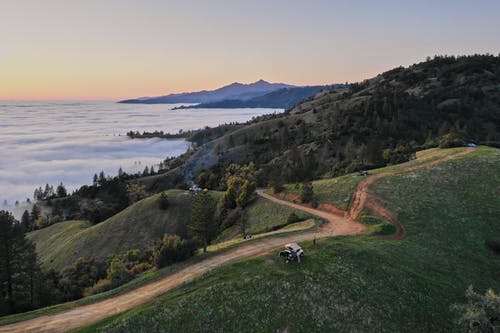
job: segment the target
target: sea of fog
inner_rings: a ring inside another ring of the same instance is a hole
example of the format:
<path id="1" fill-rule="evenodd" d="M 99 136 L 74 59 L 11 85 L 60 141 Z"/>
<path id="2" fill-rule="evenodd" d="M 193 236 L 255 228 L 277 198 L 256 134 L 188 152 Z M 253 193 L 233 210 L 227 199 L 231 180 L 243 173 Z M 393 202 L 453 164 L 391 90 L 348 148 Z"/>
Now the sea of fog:
<path id="1" fill-rule="evenodd" d="M 173 140 L 157 139 L 130 139 L 125 134 L 131 130 L 145 131 L 161 130 L 172 133 L 182 130 L 197 129 L 206 126 L 214 126 L 227 122 L 244 122 L 255 116 L 283 111 L 271 109 L 194 109 L 172 110 L 175 105 L 154 105 L 120 104 L 106 101 L 90 102 L 25 102 L 0 101 L 0 209 L 11 209 L 16 200 L 23 201 L 27 198 L 32 198 L 34 189 L 47 183 L 55 185 L 63 182 L 70 191 L 84 184 L 91 184 L 94 173 L 102 171 L 110 175 L 115 175 L 120 167 L 127 172 L 142 171 L 146 165 L 156 165 L 167 157 L 180 155 L 188 149 L 190 143 L 180 139 Z M 2 207 L 6 199 L 9 207 Z"/>

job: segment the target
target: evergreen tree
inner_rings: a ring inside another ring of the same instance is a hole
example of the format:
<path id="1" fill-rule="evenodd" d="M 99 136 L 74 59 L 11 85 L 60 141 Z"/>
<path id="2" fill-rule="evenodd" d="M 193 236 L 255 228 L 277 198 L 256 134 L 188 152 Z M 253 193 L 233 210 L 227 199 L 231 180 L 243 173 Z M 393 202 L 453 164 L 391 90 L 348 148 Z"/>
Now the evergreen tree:
<path id="1" fill-rule="evenodd" d="M 34 245 L 25 238 L 23 229 L 10 213 L 6 211 L 0 211 L 0 296 L 0 315 L 8 314 L 31 309 L 38 306 L 39 298 L 38 296 L 40 283 L 36 283 L 41 279 L 41 274 L 37 259 Z"/>
<path id="2" fill-rule="evenodd" d="M 34 204 L 32 208 L 30 217 L 32 225 L 33 225 L 36 220 L 40 217 L 41 213 L 41 211 L 38 205 L 36 204 Z"/>
<path id="3" fill-rule="evenodd" d="M 23 228 L 24 232 L 28 232 L 32 230 L 33 226 L 28 210 L 25 210 L 22 216 L 21 220 L 21 224 Z"/>
<path id="4" fill-rule="evenodd" d="M 196 196 L 192 205 L 191 223 L 189 225 L 189 233 L 195 238 L 201 241 L 203 245 L 203 251 L 206 252 L 207 245 L 215 233 L 216 229 L 214 216 L 215 210 L 215 202 L 211 195 L 208 193 L 201 193 Z"/>
<path id="5" fill-rule="evenodd" d="M 67 191 L 63 183 L 61 182 L 58 186 L 56 190 L 56 192 L 58 197 L 66 197 L 67 195 Z"/>

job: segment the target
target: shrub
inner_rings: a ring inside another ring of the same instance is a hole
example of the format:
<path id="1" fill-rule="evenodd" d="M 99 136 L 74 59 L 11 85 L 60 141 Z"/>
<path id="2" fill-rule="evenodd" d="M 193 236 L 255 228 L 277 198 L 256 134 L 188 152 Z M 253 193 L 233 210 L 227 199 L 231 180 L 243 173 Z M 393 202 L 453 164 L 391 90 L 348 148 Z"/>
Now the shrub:
<path id="1" fill-rule="evenodd" d="M 100 279 L 91 287 L 85 289 L 83 295 L 84 296 L 88 296 L 98 294 L 109 290 L 112 289 L 112 285 L 110 280 L 106 279 Z"/>
<path id="2" fill-rule="evenodd" d="M 469 286 L 466 293 L 467 304 L 459 305 L 455 305 L 454 308 L 462 313 L 459 322 L 464 332 L 498 332 L 498 328 L 500 327 L 500 296 L 496 294 L 492 289 L 488 289 L 484 295 L 479 294 L 473 290 L 473 286 Z"/>
<path id="3" fill-rule="evenodd" d="M 311 207 L 313 208 L 317 208 L 319 205 L 318 201 L 315 199 L 313 199 L 311 203 Z"/>
<path id="4" fill-rule="evenodd" d="M 381 235 L 389 235 L 394 233 L 395 231 L 396 233 L 396 228 L 393 224 L 388 222 L 383 222 L 385 223 L 380 224 L 377 229 L 376 234 Z"/>
<path id="5" fill-rule="evenodd" d="M 162 192 L 158 200 L 160 210 L 166 210 L 169 206 L 169 202 L 168 195 L 164 192 Z"/>
<path id="6" fill-rule="evenodd" d="M 107 271 L 107 278 L 110 282 L 112 288 L 119 286 L 129 281 L 133 277 L 131 272 L 127 269 L 123 261 L 118 257 L 114 257 L 112 260 L 110 265 Z"/>
<path id="7" fill-rule="evenodd" d="M 197 242 L 190 240 L 181 239 L 178 235 L 173 235 L 165 234 L 161 244 L 157 247 L 155 249 L 153 256 L 153 263 L 156 267 L 161 268 L 173 263 L 181 261 L 193 256 L 198 246 Z"/>
<path id="8" fill-rule="evenodd" d="M 300 197 L 302 202 L 305 203 L 311 202 L 312 201 L 314 196 L 313 187 L 312 183 L 308 182 L 309 183 L 303 183 L 301 187 Z"/>
<path id="9" fill-rule="evenodd" d="M 496 238 L 498 239 L 490 239 L 485 241 L 486 245 L 492 250 L 497 253 L 500 253 L 500 239 Z"/>
<path id="10" fill-rule="evenodd" d="M 139 274 L 152 268 L 152 265 L 148 263 L 144 262 L 142 262 L 133 266 L 130 270 L 131 273 L 135 275 Z"/>

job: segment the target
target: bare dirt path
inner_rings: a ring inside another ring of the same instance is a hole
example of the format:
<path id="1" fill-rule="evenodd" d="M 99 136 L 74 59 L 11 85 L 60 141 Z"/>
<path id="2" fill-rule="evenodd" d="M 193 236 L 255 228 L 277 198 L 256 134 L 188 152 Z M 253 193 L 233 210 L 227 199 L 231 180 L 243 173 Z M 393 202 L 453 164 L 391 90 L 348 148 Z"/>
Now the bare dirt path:
<path id="1" fill-rule="evenodd" d="M 241 259 L 262 255 L 288 242 L 299 242 L 316 238 L 344 235 L 353 235 L 363 233 L 366 229 L 365 225 L 352 221 L 358 217 L 364 206 L 368 207 L 377 214 L 384 217 L 396 226 L 397 230 L 395 234 L 390 236 L 390 239 L 403 239 L 406 235 L 406 230 L 393 213 L 380 205 L 370 193 L 369 186 L 382 177 L 392 174 L 412 171 L 449 160 L 472 152 L 475 148 L 467 148 L 462 152 L 392 172 L 387 172 L 368 177 L 358 185 L 349 209 L 344 215 L 335 214 L 279 199 L 258 190 L 257 194 L 276 203 L 302 210 L 325 219 L 327 222 L 315 231 L 308 231 L 283 237 L 267 238 L 253 241 L 235 248 L 231 249 L 185 268 L 175 273 L 126 293 L 98 302 L 58 313 L 48 315 L 0 327 L 0 333 L 13 332 L 66 332 L 70 330 L 87 326 L 119 313 L 129 310 L 189 281 L 213 269 Z"/>
<path id="2" fill-rule="evenodd" d="M 235 261 L 264 254 L 287 243 L 294 242 L 299 242 L 316 238 L 341 235 L 352 235 L 361 233 L 365 230 L 365 226 L 356 222 L 349 221 L 341 216 L 298 205 L 277 199 L 259 191 L 258 194 L 272 201 L 306 211 L 329 221 L 314 231 L 307 231 L 302 233 L 281 237 L 256 240 L 224 252 L 192 265 L 159 280 L 148 284 L 126 293 L 98 302 L 58 313 L 48 315 L 0 327 L 0 332 L 63 332 L 90 325 L 113 315 L 129 310 L 195 278 L 213 269 Z"/>
<path id="3" fill-rule="evenodd" d="M 369 188 L 374 182 L 383 177 L 393 174 L 409 172 L 441 163 L 472 152 L 476 149 L 472 147 L 468 147 L 462 151 L 457 153 L 433 160 L 404 168 L 400 170 L 386 172 L 370 176 L 358 184 L 352 200 L 348 210 L 345 214 L 345 217 L 351 220 L 357 219 L 365 207 L 370 209 L 375 214 L 383 217 L 390 222 L 396 227 L 396 232 L 393 234 L 384 238 L 397 240 L 406 237 L 407 232 L 403 224 L 397 219 L 395 214 L 378 203 L 375 197 Z"/>

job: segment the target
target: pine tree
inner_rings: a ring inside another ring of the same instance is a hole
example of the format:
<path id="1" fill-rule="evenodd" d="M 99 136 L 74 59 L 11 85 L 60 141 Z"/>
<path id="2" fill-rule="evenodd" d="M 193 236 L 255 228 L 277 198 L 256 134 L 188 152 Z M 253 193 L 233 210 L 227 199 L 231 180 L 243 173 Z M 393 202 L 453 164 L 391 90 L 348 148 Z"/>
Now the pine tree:
<path id="1" fill-rule="evenodd" d="M 209 241 L 210 241 L 216 231 L 215 228 L 215 221 L 214 217 L 215 209 L 215 201 L 209 193 L 201 193 L 196 196 L 192 205 L 191 222 L 188 227 L 190 235 L 201 241 L 203 245 L 203 250 L 205 253 Z"/>
<path id="2" fill-rule="evenodd" d="M 38 264 L 34 245 L 25 238 L 22 226 L 15 220 L 11 213 L 4 211 L 0 211 L 0 293 L 2 296 L 0 299 L 0 315 L 14 313 L 18 311 L 32 308 L 37 306 L 39 301 L 39 290 L 37 281 L 41 279 L 40 269 Z"/>
<path id="3" fill-rule="evenodd" d="M 21 220 L 21 224 L 23 228 L 24 232 L 28 232 L 32 230 L 32 225 L 33 227 L 31 220 L 28 210 L 25 210 L 22 216 Z"/>
<path id="4" fill-rule="evenodd" d="M 32 209 L 30 217 L 32 225 L 33 225 L 36 220 L 40 217 L 41 211 L 38 205 L 36 204 L 34 204 L 32 208 Z"/>
<path id="5" fill-rule="evenodd" d="M 56 190 L 56 192 L 58 197 L 66 197 L 67 195 L 67 191 L 63 183 L 61 182 L 58 186 Z"/>

